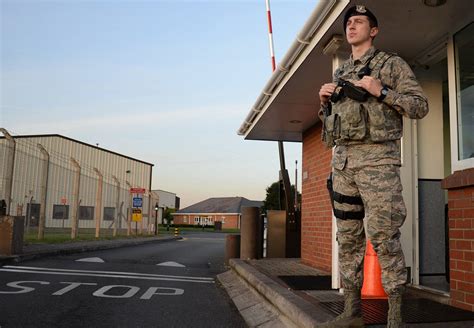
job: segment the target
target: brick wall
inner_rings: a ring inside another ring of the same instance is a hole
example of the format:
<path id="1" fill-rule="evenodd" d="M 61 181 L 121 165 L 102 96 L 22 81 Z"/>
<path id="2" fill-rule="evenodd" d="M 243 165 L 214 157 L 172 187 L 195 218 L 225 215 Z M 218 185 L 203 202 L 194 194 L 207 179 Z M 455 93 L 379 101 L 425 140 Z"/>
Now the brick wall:
<path id="1" fill-rule="evenodd" d="M 332 247 L 331 243 L 332 223 L 332 211 L 330 201 L 326 187 L 326 179 L 330 172 L 330 163 L 332 155 L 332 151 L 326 148 L 321 141 L 321 125 L 319 124 L 305 132 L 303 139 L 303 161 L 302 168 L 303 172 L 302 191 L 302 224 L 301 247 L 301 258 L 303 263 L 324 271 L 331 272 Z"/>
<path id="2" fill-rule="evenodd" d="M 451 305 L 472 311 L 474 311 L 474 168 L 462 171 L 458 171 L 443 180 L 443 188 L 448 189 L 449 227 L 450 282 Z"/>

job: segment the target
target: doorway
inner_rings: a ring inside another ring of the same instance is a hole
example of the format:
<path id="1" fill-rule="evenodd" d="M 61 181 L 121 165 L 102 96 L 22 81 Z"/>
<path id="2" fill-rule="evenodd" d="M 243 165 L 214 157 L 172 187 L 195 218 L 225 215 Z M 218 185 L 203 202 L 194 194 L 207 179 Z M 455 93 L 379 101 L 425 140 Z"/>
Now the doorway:
<path id="1" fill-rule="evenodd" d="M 418 285 L 442 292 L 449 292 L 449 246 L 447 204 L 447 192 L 440 187 L 442 179 L 451 174 L 449 116 L 448 69 L 446 57 L 433 64 L 418 68 L 415 72 L 428 98 L 430 111 L 425 118 L 417 122 L 418 176 L 417 180 L 418 186 L 418 261 Z"/>

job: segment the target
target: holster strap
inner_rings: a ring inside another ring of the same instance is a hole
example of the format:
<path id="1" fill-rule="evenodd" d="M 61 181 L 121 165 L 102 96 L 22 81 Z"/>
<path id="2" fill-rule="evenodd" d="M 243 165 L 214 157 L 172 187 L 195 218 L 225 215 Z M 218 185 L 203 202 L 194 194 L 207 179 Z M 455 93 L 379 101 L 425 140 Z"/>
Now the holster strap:
<path id="1" fill-rule="evenodd" d="M 365 216 L 365 214 L 364 210 L 356 212 L 348 212 L 336 209 L 334 209 L 334 214 L 336 218 L 344 220 L 363 220 Z"/>
<path id="2" fill-rule="evenodd" d="M 334 200 L 341 204 L 360 205 L 364 205 L 360 196 L 349 196 L 341 194 L 335 191 L 333 191 L 333 194 Z"/>

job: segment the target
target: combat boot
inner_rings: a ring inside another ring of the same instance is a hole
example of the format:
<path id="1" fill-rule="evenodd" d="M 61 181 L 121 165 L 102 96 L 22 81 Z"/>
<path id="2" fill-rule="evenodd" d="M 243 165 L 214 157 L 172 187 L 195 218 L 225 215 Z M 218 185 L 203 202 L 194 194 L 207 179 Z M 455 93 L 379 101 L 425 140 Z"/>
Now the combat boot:
<path id="1" fill-rule="evenodd" d="M 400 295 L 392 295 L 394 296 L 389 296 L 388 300 L 389 310 L 388 308 L 387 324 L 387 328 L 401 328 L 406 327 L 402 320 L 401 312 L 402 296 Z"/>
<path id="2" fill-rule="evenodd" d="M 356 291 L 348 291 L 344 290 L 344 312 L 342 313 L 333 320 L 327 322 L 317 326 L 321 328 L 328 328 L 351 327 L 357 328 L 364 327 L 364 324 L 362 316 L 361 295 L 360 290 Z"/>

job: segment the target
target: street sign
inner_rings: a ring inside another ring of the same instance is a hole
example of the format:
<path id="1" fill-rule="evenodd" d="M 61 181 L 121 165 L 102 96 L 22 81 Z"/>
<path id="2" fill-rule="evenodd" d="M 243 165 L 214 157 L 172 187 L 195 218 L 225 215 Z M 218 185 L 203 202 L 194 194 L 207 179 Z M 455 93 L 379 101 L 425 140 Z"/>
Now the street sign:
<path id="1" fill-rule="evenodd" d="M 133 207 L 138 208 L 142 208 L 143 206 L 143 199 L 140 197 L 134 197 L 133 200 Z"/>
<path id="2" fill-rule="evenodd" d="M 137 222 L 141 222 L 142 220 L 142 210 L 137 208 L 133 208 L 132 211 L 132 221 Z"/>
<path id="3" fill-rule="evenodd" d="M 131 188 L 130 191 L 130 193 L 135 194 L 142 194 L 146 193 L 146 189 L 144 188 Z"/>

